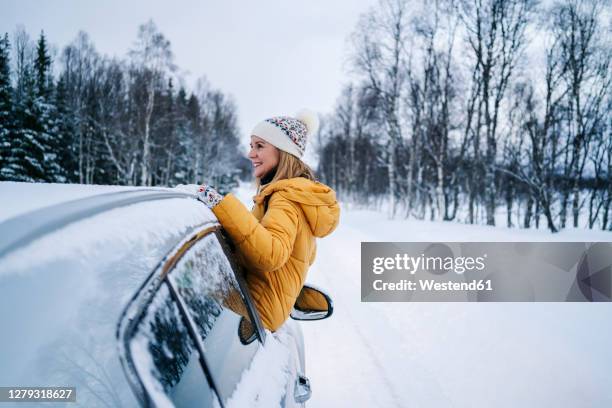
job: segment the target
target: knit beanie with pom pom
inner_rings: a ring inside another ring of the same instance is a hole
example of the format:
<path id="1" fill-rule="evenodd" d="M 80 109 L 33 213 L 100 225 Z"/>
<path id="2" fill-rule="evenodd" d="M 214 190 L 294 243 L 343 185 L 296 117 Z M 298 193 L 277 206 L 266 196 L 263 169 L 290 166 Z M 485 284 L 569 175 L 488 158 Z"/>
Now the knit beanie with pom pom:
<path id="1" fill-rule="evenodd" d="M 297 113 L 295 117 L 283 116 L 272 117 L 264 120 L 257 124 L 253 129 L 251 134 L 261 138 L 279 149 L 289 153 L 299 158 L 303 156 L 305 150 L 307 138 L 315 134 L 318 129 L 319 123 L 317 114 L 309 110 L 304 109 Z"/>

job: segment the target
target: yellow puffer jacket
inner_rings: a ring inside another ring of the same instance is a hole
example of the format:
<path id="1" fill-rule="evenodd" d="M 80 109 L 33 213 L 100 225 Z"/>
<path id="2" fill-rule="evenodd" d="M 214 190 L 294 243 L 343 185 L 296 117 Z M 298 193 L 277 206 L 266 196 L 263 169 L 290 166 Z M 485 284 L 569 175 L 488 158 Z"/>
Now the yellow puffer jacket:
<path id="1" fill-rule="evenodd" d="M 298 177 L 274 182 L 264 186 L 259 194 L 254 197 L 255 205 L 251 212 L 231 193 L 225 196 L 219 204 L 214 207 L 213 211 L 236 246 L 240 261 L 247 271 L 246 280 L 255 303 L 265 327 L 273 331 L 279 328 L 288 317 L 305 281 L 308 268 L 314 262 L 316 251 L 315 237 L 323 237 L 331 233 L 338 225 L 340 209 L 333 190 L 329 187 L 321 183 Z"/>

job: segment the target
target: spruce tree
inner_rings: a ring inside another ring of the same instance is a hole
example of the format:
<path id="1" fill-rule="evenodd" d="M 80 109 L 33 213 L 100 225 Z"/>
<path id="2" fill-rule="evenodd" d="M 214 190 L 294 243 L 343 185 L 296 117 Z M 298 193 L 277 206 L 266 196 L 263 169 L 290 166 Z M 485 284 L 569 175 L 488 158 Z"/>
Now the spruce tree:
<path id="1" fill-rule="evenodd" d="M 180 149 L 177 128 L 177 115 L 176 98 L 172 79 L 169 79 L 167 89 L 164 96 L 163 110 L 164 109 L 163 115 L 165 138 L 164 136 L 163 144 L 166 151 L 166 179 L 162 181 L 165 185 L 172 185 L 176 184 L 177 163 L 180 153 Z"/>
<path id="2" fill-rule="evenodd" d="M 34 88 L 34 82 L 31 71 L 31 61 L 25 60 L 21 61 L 22 65 L 17 72 L 17 87 L 14 94 L 10 90 L 9 67 L 9 48 L 8 37 L 6 34 L 2 42 L 2 71 L 3 83 L 9 84 L 1 87 L 5 89 L 8 85 L 10 94 L 1 99 L 10 101 L 7 121 L 3 122 L 5 127 L 2 144 L 3 162 L 0 172 L 1 180 L 18 181 L 39 181 L 43 176 L 42 162 L 44 157 L 42 147 L 37 139 L 37 134 L 32 130 L 35 119 L 33 113 L 35 93 Z"/>
<path id="3" fill-rule="evenodd" d="M 178 142 L 178 150 L 174 183 L 178 183 L 187 184 L 192 182 L 191 171 L 193 144 L 193 140 L 189 124 L 187 121 L 187 95 L 185 90 L 182 86 L 178 92 L 175 99 L 176 128 L 176 134 Z"/>
<path id="4" fill-rule="evenodd" d="M 34 77 L 34 73 L 30 64 L 23 68 L 21 80 L 23 91 L 19 102 L 15 108 L 15 122 L 16 128 L 11 145 L 11 162 L 6 171 L 9 179 L 17 181 L 26 181 L 33 182 L 44 181 L 46 178 L 44 166 L 44 157 L 46 149 L 45 144 L 41 142 L 40 131 L 41 126 L 39 121 L 38 112 L 36 82 Z"/>
<path id="5" fill-rule="evenodd" d="M 12 89 L 10 79 L 10 55 L 9 57 L 10 45 L 7 33 L 0 39 L 0 180 L 12 179 L 8 168 L 11 162 L 11 141 L 14 134 L 13 118 Z"/>
<path id="6" fill-rule="evenodd" d="M 78 154 L 75 141 L 76 128 L 75 123 L 75 118 L 69 107 L 69 98 L 66 87 L 65 77 L 61 76 L 56 84 L 54 95 L 54 103 L 55 107 L 54 116 L 54 122 L 56 135 L 54 148 L 57 155 L 57 162 L 61 164 L 64 179 L 59 181 L 71 183 L 72 182 L 78 182 L 78 164 L 76 161 Z"/>
<path id="7" fill-rule="evenodd" d="M 34 60 L 24 60 L 19 75 L 19 94 L 13 112 L 15 130 L 11 139 L 10 147 L 11 151 L 10 163 L 4 167 L 4 178 L 12 180 L 33 182 L 54 181 L 56 170 L 46 162 L 52 154 L 50 145 L 51 139 L 49 131 L 53 128 L 51 117 L 52 107 L 48 102 L 50 87 L 49 73 L 50 61 L 43 33 L 38 43 Z"/>
<path id="8" fill-rule="evenodd" d="M 38 91 L 38 96 L 45 98 L 49 97 L 50 89 L 50 85 L 52 82 L 50 75 L 51 59 L 48 53 L 48 49 L 46 39 L 42 31 L 37 45 L 35 64 L 37 89 Z"/>
<path id="9" fill-rule="evenodd" d="M 53 97 L 53 81 L 51 73 L 51 59 L 49 55 L 46 39 L 43 32 L 41 32 L 36 51 L 36 58 L 34 62 L 34 66 L 36 86 L 35 113 L 38 119 L 38 139 L 44 150 L 44 158 L 43 162 L 44 176 L 42 180 L 52 182 L 66 182 L 66 175 L 59 159 L 59 151 L 61 148 L 61 136 L 59 133 L 59 119 Z"/>

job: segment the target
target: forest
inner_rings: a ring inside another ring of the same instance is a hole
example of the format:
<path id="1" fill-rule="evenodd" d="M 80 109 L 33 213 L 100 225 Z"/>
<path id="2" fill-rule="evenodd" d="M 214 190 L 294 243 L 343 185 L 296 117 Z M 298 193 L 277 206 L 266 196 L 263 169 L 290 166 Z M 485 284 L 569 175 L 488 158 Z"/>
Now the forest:
<path id="1" fill-rule="evenodd" d="M 72 43 L 63 48 L 57 57 L 59 71 L 55 76 L 53 69 L 52 50 L 43 31 L 34 43 L 23 27 L 17 27 L 11 41 L 7 32 L 0 41 L 0 180 L 42 182 L 152 186 L 171 186 L 182 183 L 212 182 L 225 192 L 249 172 L 249 163 L 240 150 L 236 103 L 221 91 L 212 87 L 204 77 L 198 80 L 195 89 L 190 92 L 180 81 L 170 43 L 151 20 L 139 27 L 136 42 L 125 59 L 101 56 L 85 32 L 80 32 Z"/>
<path id="2" fill-rule="evenodd" d="M 568 227 L 612 230 L 612 106 L 611 92 L 612 14 L 608 0 L 562 0 L 543 2 L 532 0 L 381 0 L 362 15 L 348 40 L 347 76 L 334 110 L 323 116 L 321 129 L 312 144 L 316 151 L 318 177 L 336 190 L 341 201 L 365 207 L 385 208 L 390 216 L 525 228 L 543 228 L 556 232 Z M 174 61 L 171 45 L 152 20 L 140 26 L 135 43 L 125 58 L 101 56 L 86 33 L 81 31 L 71 43 L 56 52 L 43 32 L 33 41 L 22 26 L 0 38 L 0 180 L 147 186 L 172 186 L 183 183 L 211 183 L 226 192 L 251 175 L 249 160 L 240 149 L 237 106 L 233 99 L 201 77 L 193 90 L 187 89 Z"/>
<path id="3" fill-rule="evenodd" d="M 610 83 L 612 77 L 610 67 L 612 32 L 610 2 L 594 0 L 565 0 L 543 3 L 527 0 L 441 0 L 418 3 L 401 0 L 381 0 L 376 7 L 364 13 L 351 37 L 349 66 L 354 78 L 346 84 L 334 111 L 328 116 L 318 137 L 319 175 L 347 200 L 368 206 L 386 203 L 390 214 L 429 220 L 453 220 L 469 223 L 525 228 L 546 228 L 554 232 L 570 226 L 612 231 L 612 125 Z"/>

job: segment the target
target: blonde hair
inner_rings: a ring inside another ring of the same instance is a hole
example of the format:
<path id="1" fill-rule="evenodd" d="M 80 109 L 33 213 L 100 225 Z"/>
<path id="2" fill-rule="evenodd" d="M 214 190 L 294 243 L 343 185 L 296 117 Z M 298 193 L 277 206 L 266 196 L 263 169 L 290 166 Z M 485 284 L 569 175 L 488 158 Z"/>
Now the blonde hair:
<path id="1" fill-rule="evenodd" d="M 279 157 L 279 162 L 276 168 L 276 172 L 270 183 L 280 180 L 298 177 L 303 177 L 316 182 L 316 177 L 313 170 L 296 156 L 279 149 L 280 156 Z M 256 177 L 255 182 L 257 193 L 259 193 L 261 188 L 261 178 Z"/>

